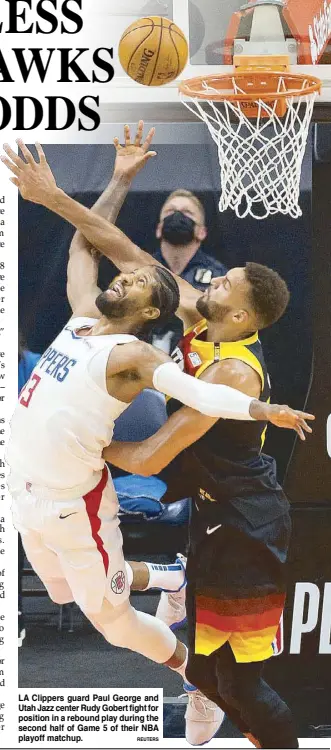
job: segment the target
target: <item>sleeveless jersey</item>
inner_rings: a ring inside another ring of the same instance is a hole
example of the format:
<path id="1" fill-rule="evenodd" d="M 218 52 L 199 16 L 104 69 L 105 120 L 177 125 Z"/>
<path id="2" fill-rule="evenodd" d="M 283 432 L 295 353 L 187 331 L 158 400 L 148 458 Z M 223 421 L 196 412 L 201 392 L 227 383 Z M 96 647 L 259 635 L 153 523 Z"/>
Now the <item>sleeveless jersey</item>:
<path id="1" fill-rule="evenodd" d="M 210 507 L 228 501 L 253 522 L 259 522 L 260 512 L 256 504 L 256 495 L 263 496 L 267 495 L 267 506 L 274 492 L 279 497 L 280 505 L 276 513 L 284 512 L 284 496 L 277 482 L 275 460 L 261 453 L 266 431 L 266 424 L 261 422 L 227 420 L 219 419 L 207 433 L 185 451 L 185 466 L 191 465 L 191 469 L 200 499 Z M 261 346 L 257 332 L 244 340 L 216 344 L 206 341 L 207 322 L 204 320 L 188 330 L 173 353 L 172 357 L 186 373 L 199 378 L 207 368 L 216 362 L 228 359 L 236 359 L 246 363 L 259 374 L 261 382 L 261 391 L 260 400 L 267 402 L 270 396 L 270 384 Z M 167 405 L 169 415 L 182 406 L 177 400 L 169 399 Z"/>
<path id="2" fill-rule="evenodd" d="M 106 388 L 106 369 L 109 354 L 116 345 L 134 341 L 136 337 L 129 335 L 78 336 L 76 330 L 94 325 L 97 320 L 88 318 L 72 318 L 38 361 L 28 382 L 21 392 L 11 423 L 11 432 L 7 450 L 6 459 L 13 473 L 19 475 L 27 482 L 37 486 L 56 490 L 61 498 L 61 491 L 70 492 L 73 497 L 82 495 L 94 486 L 95 472 L 100 472 L 104 465 L 102 450 L 112 439 L 114 421 L 129 405 L 118 400 L 109 395 Z M 90 375 L 94 357 L 97 365 L 97 377 Z"/>

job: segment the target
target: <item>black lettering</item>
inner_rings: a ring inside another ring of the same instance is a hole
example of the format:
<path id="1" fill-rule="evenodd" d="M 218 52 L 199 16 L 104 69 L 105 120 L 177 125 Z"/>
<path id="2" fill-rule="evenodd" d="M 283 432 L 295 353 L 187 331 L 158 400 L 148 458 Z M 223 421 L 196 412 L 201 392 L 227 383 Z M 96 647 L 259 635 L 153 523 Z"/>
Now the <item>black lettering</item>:
<path id="1" fill-rule="evenodd" d="M 36 7 L 37 12 L 40 17 L 51 25 L 51 26 L 48 30 L 44 30 L 37 21 L 36 28 L 36 33 L 47 34 L 53 33 L 57 29 L 58 25 L 58 21 L 55 15 L 51 12 L 43 7 L 44 0 L 39 0 Z M 52 4 L 55 10 L 57 6 L 57 0 L 47 0 L 47 2 Z"/>
<path id="2" fill-rule="evenodd" d="M 8 33 L 32 33 L 33 29 L 33 24 L 28 28 L 18 29 L 18 20 L 20 17 L 25 24 L 26 13 L 26 9 L 23 9 L 21 13 L 18 12 L 18 3 L 24 3 L 28 5 L 29 9 L 31 9 L 31 0 L 6 0 L 9 4 L 9 22 Z"/>
<path id="3" fill-rule="evenodd" d="M 76 27 L 75 29 L 71 31 L 65 26 L 63 22 L 61 24 L 61 33 L 74 34 L 80 32 L 83 27 L 83 20 L 81 16 L 73 11 L 68 7 L 68 2 L 74 2 L 78 6 L 81 11 L 82 7 L 82 0 L 65 0 L 62 6 L 62 12 L 64 17 L 75 23 Z"/>
<path id="4" fill-rule="evenodd" d="M 10 74 L 1 50 L 0 51 L 0 74 L 2 77 L 2 82 L 14 82 L 14 80 L 11 76 Z"/>
<path id="5" fill-rule="evenodd" d="M 7 100 L 2 97 L 0 97 L 0 104 L 2 107 L 2 118 L 0 126 L 0 129 L 6 128 L 8 125 L 10 121 L 11 117 L 11 108 Z"/>
<path id="6" fill-rule="evenodd" d="M 148 67 L 148 64 L 155 54 L 154 51 L 149 49 L 145 48 L 142 55 L 135 79 L 138 82 L 143 82 L 145 73 Z"/>
<path id="7" fill-rule="evenodd" d="M 47 49 L 48 55 L 47 63 L 44 63 L 41 56 L 42 48 L 27 49 L 19 48 L 14 48 L 13 51 L 16 57 L 22 77 L 24 82 L 27 82 L 31 71 L 34 65 L 37 69 L 40 80 L 44 82 L 52 56 L 55 50 L 50 48 Z M 31 53 L 31 60 L 29 64 L 26 63 L 25 56 L 26 51 L 27 52 Z"/>
<path id="8" fill-rule="evenodd" d="M 99 108 L 99 97 L 85 96 L 80 100 L 79 105 L 79 109 L 82 115 L 89 117 L 93 123 L 93 127 L 88 127 L 83 124 L 80 117 L 78 123 L 78 130 L 88 131 L 92 131 L 98 128 L 100 124 L 100 118 L 99 114 L 92 109 L 86 105 L 86 100 L 89 99 L 95 102 Z"/>
<path id="9" fill-rule="evenodd" d="M 114 69 L 113 65 L 106 60 L 102 59 L 99 53 L 105 51 L 109 56 L 113 60 L 113 48 L 99 48 L 94 51 L 93 56 L 93 62 L 102 70 L 107 71 L 107 77 L 103 79 L 104 78 L 98 78 L 95 72 L 93 70 L 92 81 L 93 83 L 97 82 L 101 83 L 105 83 L 109 82 L 113 79 L 114 75 Z"/>
<path id="10" fill-rule="evenodd" d="M 89 82 L 90 80 L 85 74 L 76 62 L 79 56 L 80 57 L 82 53 L 88 51 L 88 48 L 80 48 L 77 50 L 62 48 L 61 51 L 61 76 L 57 81 L 63 83 L 68 83 L 73 82 L 69 76 L 70 69 L 76 76 L 76 82 Z M 69 61 L 69 57 L 71 52 L 77 52 L 73 60 Z"/>
<path id="11" fill-rule="evenodd" d="M 57 97 L 50 96 L 45 98 L 49 101 L 49 113 L 48 126 L 44 129 L 49 130 L 63 130 L 70 127 L 73 123 L 75 119 L 76 113 L 75 106 L 71 100 L 66 97 Z M 60 101 L 64 102 L 67 111 L 66 114 L 66 120 L 64 124 L 60 125 L 58 123 L 58 102 Z"/>
<path id="12" fill-rule="evenodd" d="M 13 130 L 31 130 L 39 126 L 42 121 L 43 117 L 43 107 L 39 100 L 34 97 L 23 96 L 13 97 L 16 102 L 16 124 Z M 34 118 L 32 124 L 28 125 L 26 123 L 26 105 L 30 101 L 34 109 Z"/>

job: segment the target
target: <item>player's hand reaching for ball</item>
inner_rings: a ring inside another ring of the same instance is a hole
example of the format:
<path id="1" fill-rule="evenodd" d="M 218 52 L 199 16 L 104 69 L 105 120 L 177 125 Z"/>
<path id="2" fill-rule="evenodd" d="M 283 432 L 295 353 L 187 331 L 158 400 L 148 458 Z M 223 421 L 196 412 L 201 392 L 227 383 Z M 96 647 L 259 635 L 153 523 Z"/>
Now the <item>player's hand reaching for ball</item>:
<path id="1" fill-rule="evenodd" d="M 297 410 L 294 410 L 286 405 L 268 404 L 258 401 L 253 401 L 250 408 L 251 416 L 255 419 L 264 419 L 281 428 L 292 429 L 296 431 L 301 440 L 305 440 L 305 432 L 312 433 L 312 429 L 307 423 L 307 421 L 311 421 L 315 419 L 314 415 Z"/>
<path id="2" fill-rule="evenodd" d="M 144 123 L 141 119 L 138 124 L 137 131 L 134 139 L 132 142 L 129 125 L 125 125 L 124 130 L 124 146 L 121 145 L 118 138 L 114 138 L 114 144 L 116 151 L 116 156 L 114 170 L 114 176 L 122 176 L 130 182 L 134 177 L 145 165 L 148 161 L 156 155 L 155 151 L 150 150 L 151 143 L 155 132 L 154 128 L 150 129 L 145 140 L 143 142 L 143 133 Z"/>
<path id="3" fill-rule="evenodd" d="M 15 153 L 7 143 L 3 146 L 6 156 L 2 155 L 1 160 L 14 175 L 9 179 L 17 186 L 22 197 L 27 200 L 47 206 L 48 199 L 52 197 L 57 190 L 57 186 L 52 172 L 48 164 L 43 150 L 40 144 L 36 144 L 39 161 L 36 161 L 31 153 L 22 140 L 18 139 L 17 143 L 22 153 L 24 158 Z"/>

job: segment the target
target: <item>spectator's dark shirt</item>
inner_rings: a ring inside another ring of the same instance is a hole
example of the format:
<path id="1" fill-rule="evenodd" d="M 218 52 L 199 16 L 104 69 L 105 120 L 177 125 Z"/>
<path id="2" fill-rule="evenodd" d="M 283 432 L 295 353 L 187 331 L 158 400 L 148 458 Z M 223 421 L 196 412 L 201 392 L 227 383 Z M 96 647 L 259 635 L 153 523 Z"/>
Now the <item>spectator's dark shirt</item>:
<path id="1" fill-rule="evenodd" d="M 226 274 L 227 270 L 225 266 L 219 261 L 206 253 L 200 248 L 189 262 L 180 276 L 194 286 L 194 287 L 203 291 L 208 287 L 212 278 Z M 159 248 L 153 255 L 154 258 L 160 262 L 167 268 L 169 268 L 167 262 L 163 256 Z"/>
<path id="2" fill-rule="evenodd" d="M 212 278 L 226 274 L 227 270 L 225 266 L 220 261 L 209 255 L 200 248 L 189 262 L 180 276 L 187 281 L 193 286 L 203 292 L 208 288 Z M 169 354 L 175 348 L 183 333 L 183 327 L 181 321 L 174 315 L 167 325 L 155 330 L 153 338 L 153 344 L 165 349 Z M 169 268 L 167 262 L 163 256 L 160 248 L 152 255 L 156 260 L 160 262 L 167 268 Z"/>

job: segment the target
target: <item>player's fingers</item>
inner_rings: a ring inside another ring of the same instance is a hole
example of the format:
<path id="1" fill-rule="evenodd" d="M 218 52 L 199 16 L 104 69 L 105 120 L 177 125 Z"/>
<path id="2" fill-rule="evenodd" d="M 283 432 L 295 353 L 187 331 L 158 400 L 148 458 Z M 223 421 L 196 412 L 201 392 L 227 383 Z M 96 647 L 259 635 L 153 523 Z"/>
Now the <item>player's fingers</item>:
<path id="1" fill-rule="evenodd" d="M 9 180 L 18 187 L 19 187 L 19 180 L 15 177 L 10 177 Z"/>
<path id="2" fill-rule="evenodd" d="M 304 419 L 300 419 L 299 423 L 303 430 L 304 430 L 309 433 L 312 433 L 312 428 L 308 425 Z"/>
<path id="3" fill-rule="evenodd" d="M 146 153 L 149 150 L 152 140 L 155 134 L 155 127 L 151 128 L 148 134 L 143 145 L 143 149 Z"/>
<path id="4" fill-rule="evenodd" d="M 47 164 L 46 157 L 43 149 L 40 143 L 36 141 L 35 145 L 39 159 L 39 163 L 42 164 Z"/>
<path id="5" fill-rule="evenodd" d="M 14 174 L 18 176 L 19 176 L 20 172 L 20 168 L 14 164 L 11 160 L 4 156 L 1 156 L 1 160 L 10 171 Z"/>
<path id="6" fill-rule="evenodd" d="M 296 413 L 298 416 L 304 420 L 315 420 L 315 416 L 312 414 L 300 411 L 297 410 Z"/>
<path id="7" fill-rule="evenodd" d="M 124 138 L 125 146 L 127 146 L 131 145 L 131 142 L 130 129 L 129 125 L 125 125 L 124 128 Z"/>
<path id="8" fill-rule="evenodd" d="M 3 148 L 8 157 L 15 163 L 17 167 L 21 169 L 23 168 L 25 163 L 18 154 L 16 154 L 13 150 L 9 145 L 9 144 L 5 143 L 4 145 L 3 143 Z"/>
<path id="9" fill-rule="evenodd" d="M 305 435 L 300 425 L 297 425 L 295 429 L 297 433 L 301 440 L 305 441 L 306 439 Z"/>
<path id="10" fill-rule="evenodd" d="M 143 158 L 143 161 L 146 162 L 151 158 L 155 157 L 157 154 L 157 152 L 153 151 L 148 151 Z"/>
<path id="11" fill-rule="evenodd" d="M 122 147 L 119 142 L 118 136 L 117 138 L 116 136 L 113 140 L 114 145 L 116 150 L 119 151 Z"/>
<path id="12" fill-rule="evenodd" d="M 138 124 L 137 130 L 135 138 L 135 146 L 139 147 L 141 144 L 141 142 L 143 134 L 144 123 L 143 120 L 140 120 Z"/>
<path id="13" fill-rule="evenodd" d="M 26 162 L 32 166 L 36 165 L 33 157 L 30 151 L 25 144 L 22 139 L 17 139 L 16 142 L 20 149 L 23 155 Z"/>

